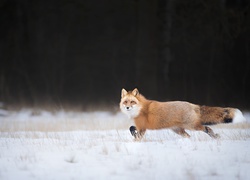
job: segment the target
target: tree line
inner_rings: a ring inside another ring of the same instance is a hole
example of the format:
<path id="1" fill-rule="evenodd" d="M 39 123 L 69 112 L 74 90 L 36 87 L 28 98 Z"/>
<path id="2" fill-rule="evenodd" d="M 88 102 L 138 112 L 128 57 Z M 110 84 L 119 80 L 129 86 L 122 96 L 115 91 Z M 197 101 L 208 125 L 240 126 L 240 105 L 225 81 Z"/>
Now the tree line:
<path id="1" fill-rule="evenodd" d="M 149 98 L 161 100 L 185 100 L 201 104 L 213 105 L 250 107 L 250 23 L 249 2 L 245 0 L 213 0 L 209 1 L 203 0 L 131 0 L 127 1 L 105 0 L 101 1 L 93 0 L 63 0 L 47 1 L 39 0 L 35 1 L 29 0 L 3 0 L 0 4 L 0 57 L 1 61 L 0 74 L 0 100 L 10 104 L 24 102 L 36 105 L 44 101 L 52 102 L 91 103 L 110 103 L 115 105 L 119 101 L 121 88 L 132 89 L 136 87 Z"/>

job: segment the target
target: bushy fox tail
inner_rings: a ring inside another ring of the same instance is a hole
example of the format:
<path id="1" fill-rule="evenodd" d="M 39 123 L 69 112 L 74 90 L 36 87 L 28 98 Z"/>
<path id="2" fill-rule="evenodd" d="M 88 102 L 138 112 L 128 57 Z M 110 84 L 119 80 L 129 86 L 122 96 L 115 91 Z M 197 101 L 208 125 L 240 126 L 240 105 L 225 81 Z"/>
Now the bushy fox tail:
<path id="1" fill-rule="evenodd" d="M 237 123 L 246 122 L 246 120 L 242 113 L 239 109 L 231 108 L 212 107 L 206 106 L 200 106 L 200 116 L 202 124 L 207 125 L 217 124 L 222 123 Z"/>

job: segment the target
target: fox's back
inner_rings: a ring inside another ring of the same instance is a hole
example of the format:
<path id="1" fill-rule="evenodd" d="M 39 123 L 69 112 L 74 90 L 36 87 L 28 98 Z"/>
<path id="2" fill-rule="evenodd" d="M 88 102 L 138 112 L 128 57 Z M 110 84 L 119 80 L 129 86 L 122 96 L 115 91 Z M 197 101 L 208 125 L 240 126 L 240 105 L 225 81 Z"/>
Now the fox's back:
<path id="1" fill-rule="evenodd" d="M 199 108 L 198 106 L 191 103 L 186 102 L 182 101 L 177 101 L 163 102 L 153 101 L 149 104 L 148 109 L 148 125 L 150 129 L 157 129 L 166 127 L 177 126 L 185 126 L 190 123 L 190 121 L 198 120 L 199 116 Z"/>

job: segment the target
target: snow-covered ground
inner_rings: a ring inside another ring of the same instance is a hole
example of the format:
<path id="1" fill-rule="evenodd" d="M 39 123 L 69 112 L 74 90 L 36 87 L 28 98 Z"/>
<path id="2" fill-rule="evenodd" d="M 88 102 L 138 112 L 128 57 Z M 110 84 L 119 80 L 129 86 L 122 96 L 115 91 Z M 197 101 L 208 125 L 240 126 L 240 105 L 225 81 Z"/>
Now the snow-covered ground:
<path id="1" fill-rule="evenodd" d="M 62 180 L 75 179 L 164 179 L 231 179 L 250 179 L 250 127 L 249 123 L 242 124 L 229 124 L 217 126 L 211 126 L 214 131 L 220 134 L 220 139 L 211 139 L 207 134 L 200 132 L 188 131 L 192 138 L 183 138 L 169 130 L 147 131 L 144 139 L 140 142 L 134 141 L 128 129 L 133 123 L 120 113 L 102 112 L 69 112 L 61 111 L 52 113 L 44 111 L 36 111 L 27 109 L 17 112 L 10 112 L 0 117 L 0 179 L 6 180 L 19 179 L 58 179 Z M 250 113 L 243 113 L 249 122 L 250 122 Z"/>

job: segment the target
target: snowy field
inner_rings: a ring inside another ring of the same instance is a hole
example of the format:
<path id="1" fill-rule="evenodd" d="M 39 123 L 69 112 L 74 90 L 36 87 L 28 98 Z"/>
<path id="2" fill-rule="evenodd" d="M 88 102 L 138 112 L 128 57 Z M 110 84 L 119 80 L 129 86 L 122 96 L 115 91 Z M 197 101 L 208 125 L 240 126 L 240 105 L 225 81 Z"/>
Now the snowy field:
<path id="1" fill-rule="evenodd" d="M 21 179 L 26 180 L 33 179 L 50 180 L 99 179 L 144 179 L 172 179 L 185 179 L 196 180 L 205 179 L 209 180 L 218 179 L 224 179 L 229 180 L 234 179 L 241 180 L 250 179 L 250 124 L 228 124 L 215 126 L 211 126 L 214 131 L 220 134 L 220 139 L 211 139 L 207 134 L 200 132 L 188 131 L 192 138 L 183 138 L 169 130 L 151 131 L 147 131 L 144 139 L 140 142 L 134 141 L 128 129 L 134 123 L 121 113 L 101 112 L 92 112 L 86 113 L 80 112 L 60 111 L 51 113 L 44 111 L 36 111 L 27 109 L 16 112 L 0 112 L 0 179 L 5 180 L 10 180 Z M 249 123 L 250 121 L 250 113 L 243 113 Z"/>

